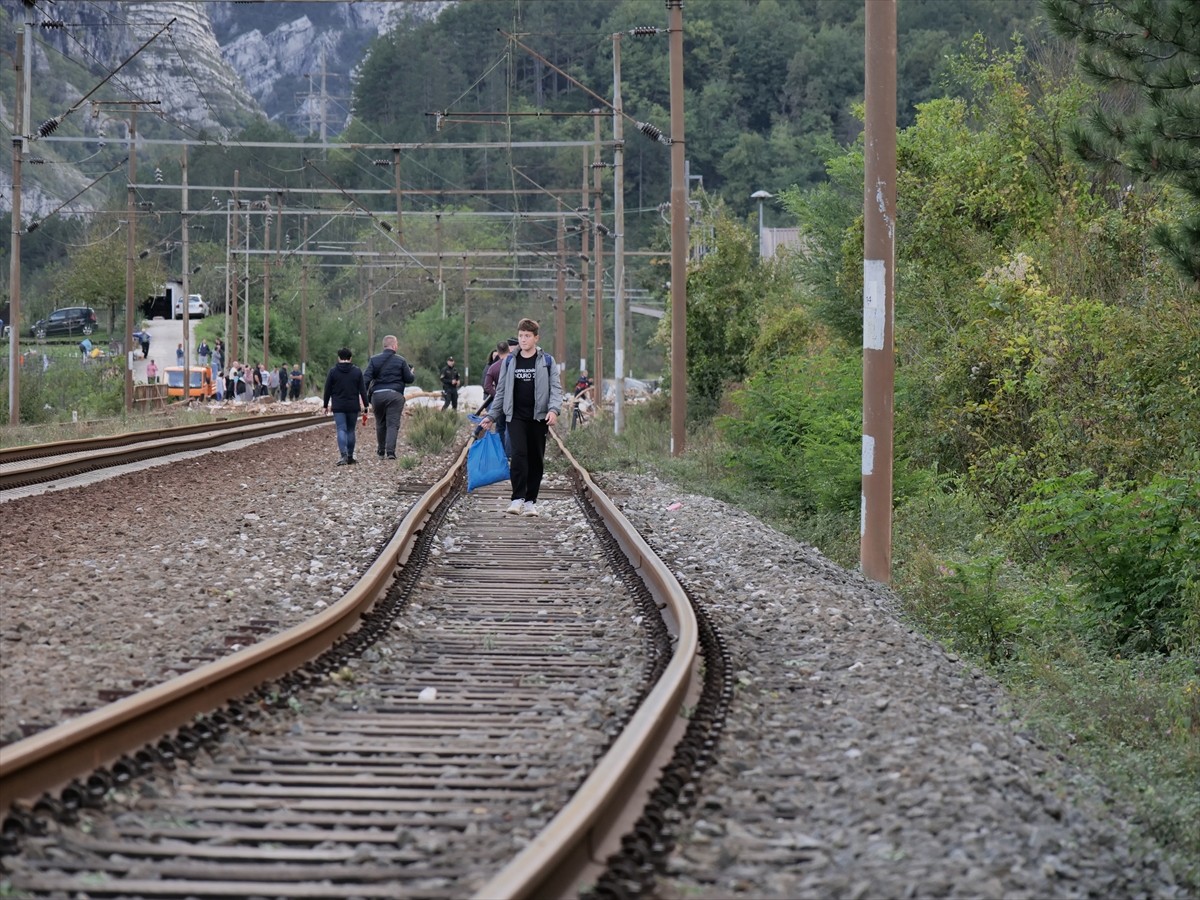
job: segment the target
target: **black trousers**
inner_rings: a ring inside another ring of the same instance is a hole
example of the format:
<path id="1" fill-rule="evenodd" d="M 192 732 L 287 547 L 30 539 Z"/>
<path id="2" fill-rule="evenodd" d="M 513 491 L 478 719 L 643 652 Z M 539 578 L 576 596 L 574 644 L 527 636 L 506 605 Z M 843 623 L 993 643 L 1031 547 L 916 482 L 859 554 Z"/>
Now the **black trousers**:
<path id="1" fill-rule="evenodd" d="M 525 419 L 512 419 L 507 422 L 507 432 L 510 454 L 510 474 L 512 489 L 511 499 L 522 499 L 529 502 L 537 502 L 544 471 L 544 458 L 548 432 L 547 423 Z"/>

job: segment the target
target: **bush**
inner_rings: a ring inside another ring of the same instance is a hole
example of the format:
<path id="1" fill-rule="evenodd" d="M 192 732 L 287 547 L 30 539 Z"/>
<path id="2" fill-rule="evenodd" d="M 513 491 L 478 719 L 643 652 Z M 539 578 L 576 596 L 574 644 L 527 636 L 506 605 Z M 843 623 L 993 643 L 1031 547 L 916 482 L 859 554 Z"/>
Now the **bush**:
<path id="1" fill-rule="evenodd" d="M 457 414 L 451 410 L 444 411 L 422 406 L 410 406 L 407 427 L 408 442 L 417 450 L 429 453 L 441 453 L 453 444 L 461 429 L 463 423 Z"/>
<path id="2" fill-rule="evenodd" d="M 1197 491 L 1196 463 L 1186 475 L 1159 474 L 1143 487 L 1095 485 L 1096 477 L 1090 470 L 1041 482 L 1035 489 L 1036 498 L 1022 507 L 1019 525 L 1045 541 L 1040 548 L 1048 560 L 1068 566 L 1077 581 L 1085 624 L 1109 651 L 1165 652 L 1196 647 L 1200 636 L 1200 495 Z"/>
<path id="3" fill-rule="evenodd" d="M 811 356 L 788 356 L 773 367 L 755 374 L 735 397 L 738 414 L 720 419 L 720 427 L 731 443 L 733 462 L 745 468 L 755 481 L 782 492 L 810 512 L 842 512 L 858 509 L 861 490 L 861 421 L 862 367 L 860 354 L 829 347 Z"/>

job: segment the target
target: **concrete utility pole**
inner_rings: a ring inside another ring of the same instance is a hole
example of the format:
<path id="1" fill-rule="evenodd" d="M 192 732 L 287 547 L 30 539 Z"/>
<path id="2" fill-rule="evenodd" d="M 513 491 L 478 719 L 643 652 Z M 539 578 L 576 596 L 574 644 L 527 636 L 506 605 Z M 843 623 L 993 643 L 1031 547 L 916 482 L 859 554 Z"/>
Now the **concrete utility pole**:
<path id="1" fill-rule="evenodd" d="M 671 357 L 671 454 L 678 457 L 685 451 L 687 406 L 686 329 L 686 288 L 688 241 L 688 217 L 685 144 L 684 140 L 683 21 L 682 0 L 666 0 L 669 19 L 670 78 L 671 180 L 671 300 L 672 308 Z"/>
<path id="2" fill-rule="evenodd" d="M 588 244 L 586 221 L 581 220 L 579 228 L 581 237 L 580 254 L 581 319 L 579 368 L 582 373 L 588 371 L 588 301 L 589 279 L 587 248 Z M 582 173 L 583 171 L 581 209 L 588 209 L 588 157 L 586 149 L 583 154 Z"/>
<path id="3" fill-rule="evenodd" d="M 620 54 L 621 34 L 613 34 L 613 70 L 614 86 L 613 119 L 614 146 L 613 155 L 614 187 L 614 256 L 613 271 L 614 293 L 614 391 L 613 424 L 614 434 L 620 435 L 624 430 L 625 314 L 624 271 L 624 249 L 623 108 L 621 89 Z"/>
<path id="4" fill-rule="evenodd" d="M 185 145 L 182 149 L 181 166 L 181 222 L 182 264 L 181 279 L 183 295 L 182 302 L 182 331 L 184 352 L 183 369 L 183 397 L 185 406 L 190 398 L 190 365 L 191 353 L 190 330 L 190 275 L 189 250 L 189 213 L 188 190 L 188 151 Z"/>
<path id="5" fill-rule="evenodd" d="M 232 362 L 239 359 L 238 353 L 239 347 L 238 334 L 239 330 L 238 315 L 238 290 L 237 259 L 233 257 L 229 273 L 231 288 L 231 295 L 230 306 L 226 313 L 232 326 L 227 329 L 228 348 L 223 363 L 228 371 Z M 234 170 L 233 177 L 232 246 L 239 246 L 239 226 L 240 202 L 238 198 L 238 191 L 240 170 Z"/>
<path id="6" fill-rule="evenodd" d="M 123 340 L 131 344 L 126 347 L 124 371 L 124 410 L 127 417 L 133 410 L 133 361 L 132 336 L 134 315 L 135 291 L 136 219 L 137 214 L 135 184 L 137 180 L 136 169 L 136 130 L 137 108 L 133 107 L 130 112 L 130 118 L 127 132 L 128 172 L 129 184 L 127 188 L 127 248 L 126 265 L 125 334 Z"/>
<path id="7" fill-rule="evenodd" d="M 560 384 L 565 383 L 566 337 L 566 243 L 565 222 L 561 214 L 563 204 L 559 199 L 555 205 L 559 213 L 556 231 L 556 287 L 555 310 L 555 354 Z"/>
<path id="8" fill-rule="evenodd" d="M 594 333 L 593 337 L 594 355 L 593 375 L 596 393 L 594 398 L 599 409 L 603 394 L 603 365 L 604 355 L 603 320 L 603 235 L 601 230 L 602 196 L 600 142 L 600 109 L 594 109 L 594 149 L 592 169 L 593 178 L 592 191 L 594 205 L 592 223 L 594 279 L 593 301 L 594 311 Z"/>
<path id="9" fill-rule="evenodd" d="M 24 0 L 25 22 L 19 26 L 14 69 L 18 85 L 15 115 L 16 132 L 12 139 L 13 161 L 11 232 L 9 282 L 10 309 L 9 378 L 9 425 L 18 425 L 20 421 L 20 334 L 22 325 L 20 313 L 21 281 L 21 237 L 22 217 L 21 200 L 22 194 L 21 169 L 28 130 L 27 121 L 30 103 L 31 88 L 27 61 L 31 48 L 33 17 L 33 0 Z"/>
<path id="10" fill-rule="evenodd" d="M 263 293 L 263 330 L 262 365 L 265 369 L 270 370 L 269 350 L 269 319 L 271 266 L 269 256 L 264 256 L 263 267 L 264 280 Z M 269 251 L 270 247 L 271 218 L 270 213 L 270 199 L 263 200 L 267 210 L 264 219 L 264 233 L 263 244 L 264 250 Z"/>
<path id="11" fill-rule="evenodd" d="M 864 575 L 878 582 L 890 583 L 893 468 L 894 352 L 893 346 L 896 190 L 896 0 L 866 0 L 865 139 L 863 330 L 863 413 L 861 534 L 860 558 Z"/>

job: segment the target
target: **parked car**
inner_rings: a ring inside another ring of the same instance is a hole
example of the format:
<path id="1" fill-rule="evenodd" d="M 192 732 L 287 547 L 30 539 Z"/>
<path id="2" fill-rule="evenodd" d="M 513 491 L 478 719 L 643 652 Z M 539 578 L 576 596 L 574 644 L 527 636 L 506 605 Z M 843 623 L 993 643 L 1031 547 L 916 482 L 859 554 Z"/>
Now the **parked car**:
<path id="1" fill-rule="evenodd" d="M 189 295 L 188 310 L 189 319 L 197 317 L 201 318 L 206 317 L 209 313 L 209 308 L 207 303 L 202 299 L 202 295 L 194 293 Z M 175 298 L 172 314 L 172 318 L 181 318 L 182 314 L 181 307 L 182 305 L 181 298 Z"/>
<path id="2" fill-rule="evenodd" d="M 190 386 L 187 397 L 205 400 L 211 399 L 215 394 L 215 385 L 210 366 L 190 366 L 189 371 Z M 178 366 L 168 366 L 163 369 L 160 377 L 167 385 L 167 396 L 184 398 L 184 391 L 183 368 Z"/>
<path id="3" fill-rule="evenodd" d="M 59 336 L 91 335 L 97 327 L 97 317 L 94 309 L 87 307 L 68 307 L 55 310 L 46 318 L 37 321 L 30 328 L 31 337 L 40 338 Z"/>

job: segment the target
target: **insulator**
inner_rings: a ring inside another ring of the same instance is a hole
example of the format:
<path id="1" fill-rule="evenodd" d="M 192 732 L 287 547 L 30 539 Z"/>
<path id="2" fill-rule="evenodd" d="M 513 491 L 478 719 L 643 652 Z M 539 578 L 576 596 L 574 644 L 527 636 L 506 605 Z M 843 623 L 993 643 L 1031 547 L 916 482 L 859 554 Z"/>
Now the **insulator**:
<path id="1" fill-rule="evenodd" d="M 164 182 L 164 177 L 161 168 L 156 167 L 154 173 L 154 178 L 155 182 L 160 184 Z"/>
<path id="2" fill-rule="evenodd" d="M 656 27 L 650 26 L 635 26 L 629 33 L 634 36 L 649 36 L 658 34 L 661 30 Z"/>
<path id="3" fill-rule="evenodd" d="M 636 125 L 637 129 L 646 136 L 651 139 L 664 144 L 669 144 L 670 140 L 664 136 L 663 132 L 659 128 L 648 122 L 638 122 Z"/>
<path id="4" fill-rule="evenodd" d="M 375 159 L 372 161 L 372 165 L 386 167 L 392 164 L 391 160 L 385 159 Z"/>
<path id="5" fill-rule="evenodd" d="M 38 23 L 41 28 L 48 29 L 61 29 L 66 27 L 64 20 L 49 20 Z"/>
<path id="6" fill-rule="evenodd" d="M 58 127 L 60 123 L 60 119 L 56 118 L 52 118 L 45 121 L 40 125 L 37 132 L 40 137 L 46 137 L 53 133 Z"/>

